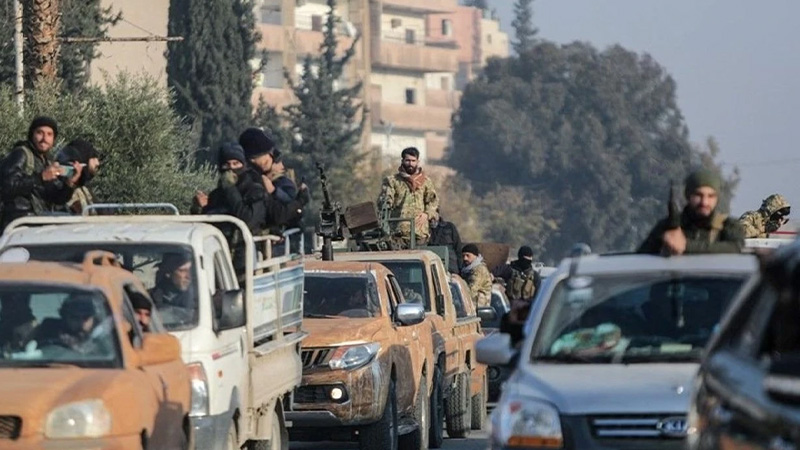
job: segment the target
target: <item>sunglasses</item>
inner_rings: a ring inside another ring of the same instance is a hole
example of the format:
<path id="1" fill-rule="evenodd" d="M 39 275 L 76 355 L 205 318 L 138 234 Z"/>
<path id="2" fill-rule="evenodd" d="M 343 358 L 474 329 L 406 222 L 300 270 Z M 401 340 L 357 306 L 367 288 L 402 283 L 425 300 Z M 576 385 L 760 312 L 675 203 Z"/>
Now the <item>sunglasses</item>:
<path id="1" fill-rule="evenodd" d="M 781 217 L 779 218 L 785 217 L 790 215 L 790 207 L 786 207 L 779 210 L 774 213 L 773 214 L 774 217 Z"/>

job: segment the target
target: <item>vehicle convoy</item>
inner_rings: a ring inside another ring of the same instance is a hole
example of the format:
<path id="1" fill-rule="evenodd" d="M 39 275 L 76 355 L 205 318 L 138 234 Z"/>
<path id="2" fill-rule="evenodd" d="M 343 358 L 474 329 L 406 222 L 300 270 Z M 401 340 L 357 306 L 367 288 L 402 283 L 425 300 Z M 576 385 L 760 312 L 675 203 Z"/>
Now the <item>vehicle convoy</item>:
<path id="1" fill-rule="evenodd" d="M 543 285 L 526 323 L 525 337 L 517 349 L 506 334 L 495 334 L 477 343 L 478 360 L 487 364 L 515 366 L 515 371 L 506 383 L 496 408 L 491 415 L 491 448 L 635 449 L 683 449 L 685 444 L 690 392 L 704 346 L 714 333 L 729 302 L 758 266 L 754 255 L 723 254 L 665 257 L 650 255 L 591 255 L 565 259 Z"/>
<path id="2" fill-rule="evenodd" d="M 199 448 L 218 449 L 239 447 L 246 444 L 253 448 L 286 448 L 288 437 L 282 402 L 300 383 L 302 372 L 300 345 L 306 334 L 302 329 L 303 263 L 297 255 L 286 254 L 273 257 L 269 237 L 253 237 L 244 223 L 230 216 L 117 215 L 112 216 L 56 217 L 30 217 L 17 220 L 7 228 L 0 245 L 0 249 L 25 248 L 34 260 L 79 261 L 87 250 L 100 249 L 113 253 L 124 267 L 138 276 L 149 290 L 168 330 L 181 341 L 183 359 L 191 373 L 192 401 L 190 416 Z M 218 227 L 237 230 L 244 244 L 244 273 L 235 273 L 227 241 Z M 264 259 L 256 258 L 256 245 L 263 247 Z"/>
<path id="3" fill-rule="evenodd" d="M 315 261 L 305 264 L 304 328 L 310 333 L 304 342 L 302 385 L 296 389 L 286 416 L 292 423 L 291 435 L 294 440 L 358 440 L 361 449 L 394 449 L 398 448 L 413 450 L 428 449 L 433 353 L 431 334 L 424 323 L 425 313 L 423 305 L 405 302 L 399 285 L 391 272 L 379 263 Z"/>
<path id="4" fill-rule="evenodd" d="M 66 265 L 44 262 L 0 262 L 0 416 L 0 447 L 7 449 L 58 448 L 181 449 L 194 448 L 193 431 L 190 425 L 191 390 L 189 373 L 181 358 L 179 340 L 165 331 L 154 315 L 149 331 L 143 333 L 128 297 L 144 293 L 144 287 L 137 277 L 119 267 L 113 255 L 95 251 L 86 254 L 80 263 Z M 16 261 L 27 261 L 26 252 L 17 252 Z"/>
<path id="5" fill-rule="evenodd" d="M 709 344 L 697 377 L 689 414 L 688 433 L 688 448 L 692 450 L 707 449 L 793 449 L 800 448 L 800 339 L 800 322 L 796 319 L 800 313 L 800 265 L 800 244 L 796 242 L 772 255 L 735 298 L 719 329 Z"/>
<path id="6" fill-rule="evenodd" d="M 422 304 L 426 311 L 425 321 L 432 337 L 434 352 L 434 359 L 431 402 L 432 406 L 430 437 L 431 447 L 437 448 L 442 444 L 444 419 L 449 437 L 458 438 L 467 436 L 472 428 L 473 421 L 471 403 L 472 398 L 487 399 L 485 369 L 475 359 L 474 343 L 481 337 L 480 319 L 476 316 L 458 319 L 449 283 L 449 277 L 441 258 L 430 250 L 402 250 L 396 251 L 355 252 L 337 254 L 336 259 L 342 261 L 379 262 L 393 272 L 407 302 L 416 302 Z"/>

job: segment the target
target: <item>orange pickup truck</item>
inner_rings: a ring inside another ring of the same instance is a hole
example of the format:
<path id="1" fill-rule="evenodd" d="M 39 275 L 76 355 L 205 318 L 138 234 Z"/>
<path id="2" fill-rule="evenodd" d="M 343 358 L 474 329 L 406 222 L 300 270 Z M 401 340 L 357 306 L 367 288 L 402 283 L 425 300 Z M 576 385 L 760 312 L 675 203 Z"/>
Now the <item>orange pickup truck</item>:
<path id="1" fill-rule="evenodd" d="M 118 267 L 112 254 L 97 251 L 87 253 L 83 264 L 28 262 L 0 262 L 0 423 L 0 447 L 12 449 L 51 448 L 100 449 L 188 449 L 194 447 L 192 431 L 188 417 L 191 398 L 189 373 L 182 361 L 179 341 L 164 330 L 155 313 L 145 333 L 142 326 L 146 319 L 137 318 L 130 300 L 133 296 L 149 301 L 149 297 L 136 276 Z"/>

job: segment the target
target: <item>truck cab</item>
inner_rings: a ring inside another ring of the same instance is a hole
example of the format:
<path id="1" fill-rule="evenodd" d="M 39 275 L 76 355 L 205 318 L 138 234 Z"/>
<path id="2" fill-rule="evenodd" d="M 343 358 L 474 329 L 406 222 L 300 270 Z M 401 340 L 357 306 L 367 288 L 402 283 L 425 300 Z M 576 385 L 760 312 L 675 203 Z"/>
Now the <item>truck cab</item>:
<path id="1" fill-rule="evenodd" d="M 243 446 L 282 448 L 288 438 L 283 412 L 283 399 L 299 385 L 302 372 L 300 345 L 306 334 L 301 330 L 302 316 L 303 264 L 300 258 L 287 252 L 279 256 L 271 254 L 271 238 L 252 236 L 244 223 L 230 216 L 143 216 L 42 217 L 23 218 L 9 225 L 0 244 L 0 251 L 23 247 L 35 260 L 74 261 L 89 250 L 100 249 L 114 254 L 124 268 L 134 273 L 149 291 L 168 331 L 180 340 L 183 360 L 188 366 L 191 377 L 192 397 L 190 416 L 199 448 L 217 449 Z M 220 229 L 220 225 L 237 228 L 243 238 L 245 269 L 243 274 L 235 273 L 228 244 Z M 255 246 L 263 247 L 260 261 Z"/>

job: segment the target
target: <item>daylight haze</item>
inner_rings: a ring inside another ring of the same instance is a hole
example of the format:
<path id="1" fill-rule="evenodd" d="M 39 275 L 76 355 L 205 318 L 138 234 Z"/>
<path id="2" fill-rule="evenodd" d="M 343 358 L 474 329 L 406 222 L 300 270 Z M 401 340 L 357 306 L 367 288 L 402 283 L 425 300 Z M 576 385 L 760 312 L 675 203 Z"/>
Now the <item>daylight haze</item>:
<path id="1" fill-rule="evenodd" d="M 800 154 L 795 146 L 799 128 L 795 118 L 800 107 L 800 91 L 796 86 L 800 76 L 800 30 L 796 22 L 800 14 L 800 2 L 788 0 L 769 1 L 769 5 L 739 0 L 685 0 L 662 2 L 634 0 L 536 0 L 534 4 L 534 21 L 542 38 L 562 43 L 578 40 L 587 41 L 601 48 L 617 43 L 631 50 L 650 53 L 677 80 L 679 104 L 685 116 L 693 142 L 703 142 L 707 136 L 715 136 L 722 150 L 720 157 L 728 170 L 738 165 L 742 179 L 732 203 L 733 214 L 758 208 L 762 199 L 773 192 L 784 193 L 792 203 L 800 200 L 800 185 L 795 181 L 800 165 Z M 490 0 L 490 4 L 498 10 L 505 30 L 512 34 L 513 0 Z"/>

